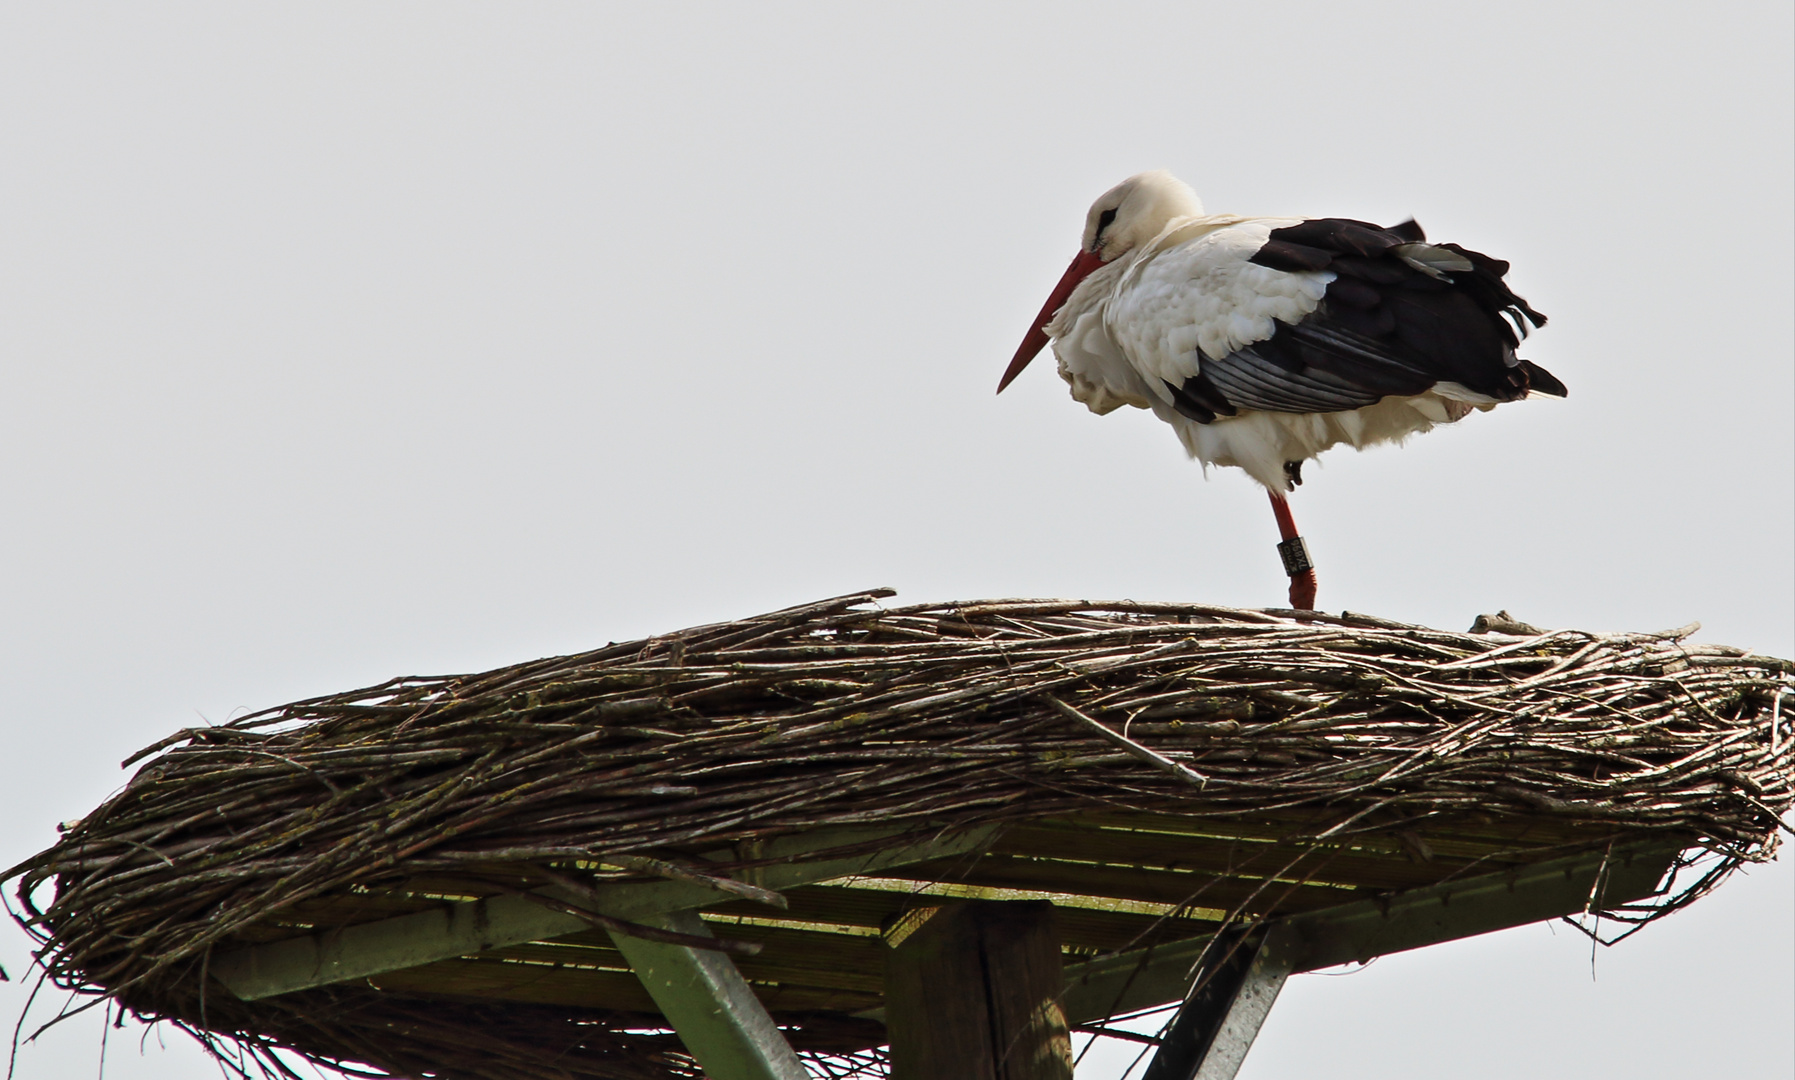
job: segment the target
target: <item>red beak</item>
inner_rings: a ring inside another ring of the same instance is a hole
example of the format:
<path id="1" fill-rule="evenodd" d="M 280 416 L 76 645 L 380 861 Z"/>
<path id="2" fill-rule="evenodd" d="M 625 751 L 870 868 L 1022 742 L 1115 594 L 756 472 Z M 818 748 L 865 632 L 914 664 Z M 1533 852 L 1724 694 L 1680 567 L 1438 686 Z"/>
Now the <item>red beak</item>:
<path id="1" fill-rule="evenodd" d="M 996 392 L 1001 393 L 1041 351 L 1049 341 L 1045 327 L 1064 304 L 1080 282 L 1092 272 L 1104 264 L 1098 253 L 1080 251 L 1052 292 L 1001 379 Z"/>

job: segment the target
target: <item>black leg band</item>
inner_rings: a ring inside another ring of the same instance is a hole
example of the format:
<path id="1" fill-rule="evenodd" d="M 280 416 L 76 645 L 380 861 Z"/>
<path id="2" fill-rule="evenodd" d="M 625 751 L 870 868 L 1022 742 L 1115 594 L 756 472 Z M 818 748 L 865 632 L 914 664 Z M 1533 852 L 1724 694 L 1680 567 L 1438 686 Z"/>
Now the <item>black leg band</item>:
<path id="1" fill-rule="evenodd" d="M 1314 568 L 1305 542 L 1301 536 L 1280 542 L 1276 547 L 1288 575 L 1294 577 Z"/>

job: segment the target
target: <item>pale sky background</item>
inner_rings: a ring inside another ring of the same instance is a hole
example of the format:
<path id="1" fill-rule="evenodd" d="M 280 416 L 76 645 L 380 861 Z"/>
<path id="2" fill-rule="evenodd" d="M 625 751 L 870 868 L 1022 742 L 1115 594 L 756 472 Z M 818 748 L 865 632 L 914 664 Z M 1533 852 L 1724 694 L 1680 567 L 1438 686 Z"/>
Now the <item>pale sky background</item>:
<path id="1" fill-rule="evenodd" d="M 1072 253 L 1090 200 L 1133 171 L 1166 166 L 1196 187 L 1212 211 L 1397 219 L 1514 262 L 1511 284 L 1552 319 L 1524 352 L 1568 383 L 1570 399 L 1509 405 L 1393 450 L 1333 452 L 1293 501 L 1320 568 L 1320 604 L 1457 629 L 1497 607 L 1542 625 L 1641 631 L 1704 621 L 1702 639 L 1795 656 L 1790 4 L 1555 3 L 828 5 L 380 4 L 0 4 L 0 611 L 0 863 L 24 857 L 122 783 L 121 758 L 178 727 L 406 673 L 470 671 L 884 584 L 909 601 L 1040 595 L 1282 604 L 1284 586 L 1263 494 L 1235 470 L 1204 478 L 1160 423 L 1134 409 L 1098 419 L 1071 400 L 1045 360 L 998 399 L 997 376 Z M 1357 974 L 1293 979 L 1247 1062 L 1245 1080 L 1317 1075 L 1392 1078 L 1784 1078 L 1795 1069 L 1795 878 L 1788 856 L 1612 951 L 1545 924 L 1384 960 Z M 126 1030 L 111 1040 L 109 1080 L 217 1076 L 185 1036 Z M 19 1080 L 97 1076 L 100 1025 L 91 1015 L 22 1050 Z M 17 1017 L 28 944 L 10 924 L 0 931 L 0 1017 Z M 1124 1057 L 1092 1055 L 1080 1080 L 1119 1078 Z"/>

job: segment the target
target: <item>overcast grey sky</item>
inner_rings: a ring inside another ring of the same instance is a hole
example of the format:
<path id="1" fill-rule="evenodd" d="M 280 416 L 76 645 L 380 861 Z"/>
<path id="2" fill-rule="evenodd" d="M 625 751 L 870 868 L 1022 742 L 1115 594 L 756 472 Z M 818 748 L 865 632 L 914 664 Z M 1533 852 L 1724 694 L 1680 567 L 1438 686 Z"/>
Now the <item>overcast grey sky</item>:
<path id="1" fill-rule="evenodd" d="M 1029 595 L 1283 603 L 1265 496 L 1233 469 L 1205 478 L 1147 413 L 1092 417 L 1043 362 L 997 399 L 996 378 L 1071 254 L 1089 201 L 1131 172 L 1165 166 L 1195 186 L 1211 211 L 1397 219 L 1514 262 L 1510 284 L 1552 318 L 1525 351 L 1570 385 L 1569 400 L 1512 404 L 1395 449 L 1331 454 L 1293 502 L 1320 568 L 1320 604 L 1459 629 L 1498 607 L 1541 625 L 1640 630 L 1704 621 L 1703 639 L 1795 656 L 1795 389 L 1791 360 L 1791 7 L 1786 3 L 756 5 L 310 4 L 0 4 L 0 549 L 6 568 L 0 637 L 0 863 L 25 856 L 123 782 L 118 760 L 179 726 L 405 673 L 472 670 L 888 583 L 910 600 Z M 1795 1063 L 1795 877 L 1787 857 L 1591 962 L 1584 939 L 1543 925 L 1380 961 L 1360 974 L 1293 979 L 1242 1075 L 1509 1078 L 1787 1077 Z M 181 1035 L 140 1055 L 137 1030 L 114 1034 L 106 1077 L 139 1080 L 216 1075 Z M 100 1029 L 90 1016 L 21 1053 L 20 1080 L 96 1075 Z M 6 929 L 0 959 L 16 980 L 28 966 L 25 938 Z M 1080 1080 L 1114 1080 L 1120 1059 L 1092 1057 Z M 17 982 L 0 985 L 0 1015 L 17 1015 Z"/>

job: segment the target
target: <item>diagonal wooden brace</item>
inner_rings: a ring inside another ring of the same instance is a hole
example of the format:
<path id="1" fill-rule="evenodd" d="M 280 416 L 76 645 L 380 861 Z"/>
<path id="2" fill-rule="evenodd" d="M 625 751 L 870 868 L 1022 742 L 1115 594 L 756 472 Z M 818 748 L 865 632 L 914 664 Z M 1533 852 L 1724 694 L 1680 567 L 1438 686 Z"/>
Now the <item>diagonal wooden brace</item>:
<path id="1" fill-rule="evenodd" d="M 610 936 L 709 1080 L 805 1080 L 808 1074 L 760 1001 L 725 953 L 646 940 L 612 931 Z M 710 937 L 709 930 L 696 912 L 688 910 L 647 917 L 648 924 L 689 936 Z"/>
<path id="2" fill-rule="evenodd" d="M 1287 924 L 1275 924 L 1263 932 L 1224 931 L 1216 937 L 1192 991 L 1179 1010 L 1164 1041 L 1144 1075 L 1143 1080 L 1233 1080 L 1277 996 L 1297 961 L 1297 933 Z"/>

